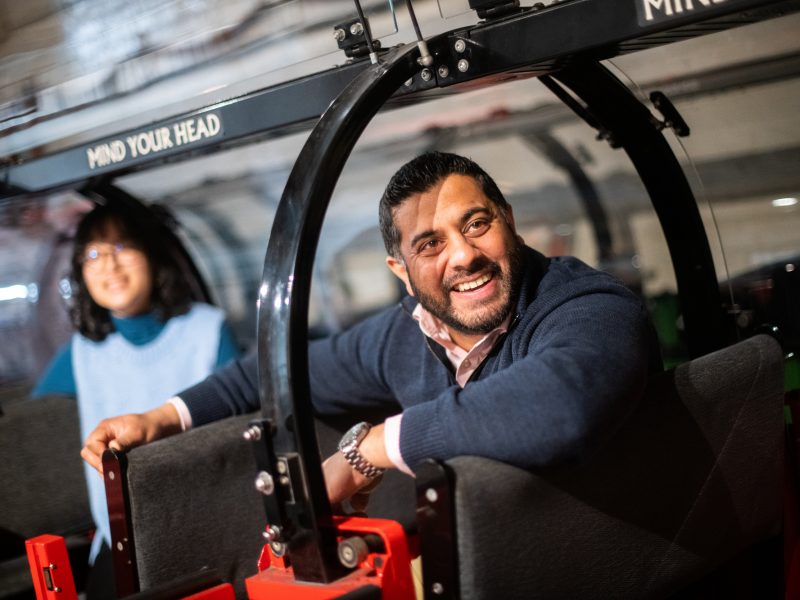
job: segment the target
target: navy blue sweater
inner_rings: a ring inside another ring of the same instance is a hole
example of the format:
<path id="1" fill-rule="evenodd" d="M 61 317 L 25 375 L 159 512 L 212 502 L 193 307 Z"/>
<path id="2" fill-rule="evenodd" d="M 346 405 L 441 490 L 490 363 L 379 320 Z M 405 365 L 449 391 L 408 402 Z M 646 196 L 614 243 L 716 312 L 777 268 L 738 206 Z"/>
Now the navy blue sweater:
<path id="1" fill-rule="evenodd" d="M 570 257 L 548 258 L 526 247 L 526 272 L 512 325 L 462 390 L 458 384 L 440 346 L 426 337 L 410 314 L 417 301 L 410 297 L 346 331 L 309 344 L 310 387 L 315 410 L 322 415 L 335 415 L 381 406 L 403 411 L 400 446 L 403 458 L 412 469 L 424 458 L 445 459 L 460 455 L 479 455 L 529 469 L 580 457 L 615 433 L 641 399 L 648 372 L 661 366 L 657 343 L 642 301 L 617 280 Z M 256 355 L 251 354 L 180 394 L 198 425 L 234 414 L 255 410 L 258 406 Z"/>

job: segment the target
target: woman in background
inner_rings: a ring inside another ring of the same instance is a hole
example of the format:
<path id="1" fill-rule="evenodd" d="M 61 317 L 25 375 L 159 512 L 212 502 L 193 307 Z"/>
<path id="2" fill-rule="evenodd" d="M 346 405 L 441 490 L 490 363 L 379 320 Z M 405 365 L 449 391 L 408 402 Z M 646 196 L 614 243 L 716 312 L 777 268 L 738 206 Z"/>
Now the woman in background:
<path id="1" fill-rule="evenodd" d="M 158 406 L 179 391 L 197 382 L 238 354 L 237 345 L 220 309 L 203 303 L 192 302 L 189 282 L 168 249 L 158 224 L 129 210 L 110 206 L 99 206 L 85 216 L 77 228 L 72 256 L 73 304 L 70 316 L 77 332 L 57 353 L 33 391 L 34 398 L 50 394 L 69 394 L 77 397 L 83 440 L 103 418 L 121 414 L 146 411 Z M 86 467 L 86 477 L 92 514 L 97 528 L 90 555 L 91 569 L 87 586 L 87 599 L 113 598 L 113 573 L 110 550 L 110 532 L 103 479 Z"/>

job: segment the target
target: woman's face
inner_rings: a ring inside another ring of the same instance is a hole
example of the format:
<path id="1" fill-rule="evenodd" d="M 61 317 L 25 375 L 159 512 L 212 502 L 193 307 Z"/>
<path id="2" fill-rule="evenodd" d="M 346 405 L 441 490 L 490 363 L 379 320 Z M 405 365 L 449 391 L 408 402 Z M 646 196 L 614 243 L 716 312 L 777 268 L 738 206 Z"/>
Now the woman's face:
<path id="1" fill-rule="evenodd" d="M 100 237 L 91 240 L 86 246 L 82 258 L 82 272 L 88 291 L 96 303 L 118 317 L 131 317 L 147 312 L 150 308 L 153 281 L 147 258 L 144 252 L 122 238 L 114 226 L 110 224 Z"/>

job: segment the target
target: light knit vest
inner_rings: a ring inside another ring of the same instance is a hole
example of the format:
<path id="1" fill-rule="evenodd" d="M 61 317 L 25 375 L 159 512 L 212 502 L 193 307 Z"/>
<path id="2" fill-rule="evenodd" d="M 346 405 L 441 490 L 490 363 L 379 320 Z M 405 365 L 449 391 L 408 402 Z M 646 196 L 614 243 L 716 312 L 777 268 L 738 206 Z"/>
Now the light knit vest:
<path id="1" fill-rule="evenodd" d="M 78 334 L 72 336 L 72 365 L 76 383 L 82 436 L 84 440 L 102 419 L 123 414 L 145 412 L 162 404 L 170 397 L 206 377 L 215 368 L 219 351 L 220 333 L 225 314 L 219 309 L 205 304 L 193 304 L 188 313 L 169 320 L 156 338 L 147 344 L 137 346 L 129 342 L 118 332 L 112 333 L 100 342 L 94 342 Z M 97 530 L 91 549 L 90 562 L 94 561 L 102 541 L 111 546 L 109 522 L 103 479 L 88 464 L 84 463 L 91 510 Z"/>

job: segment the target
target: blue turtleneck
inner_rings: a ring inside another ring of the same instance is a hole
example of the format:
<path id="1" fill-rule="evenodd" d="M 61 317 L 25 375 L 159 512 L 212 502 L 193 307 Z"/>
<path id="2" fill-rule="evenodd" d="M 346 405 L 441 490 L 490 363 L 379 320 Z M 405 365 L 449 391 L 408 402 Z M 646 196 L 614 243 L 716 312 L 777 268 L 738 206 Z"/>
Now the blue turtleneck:
<path id="1" fill-rule="evenodd" d="M 72 344 L 68 342 L 59 349 L 51 361 L 45 373 L 37 383 L 31 394 L 34 398 L 50 394 L 58 394 L 77 395 L 75 379 L 72 363 Z M 155 340 L 163 330 L 165 326 L 153 313 L 124 318 L 111 316 L 115 330 L 130 343 L 137 346 L 143 346 Z M 227 323 L 223 322 L 220 332 L 220 340 L 217 361 L 217 366 L 224 364 L 238 355 L 238 349 L 232 333 Z"/>

